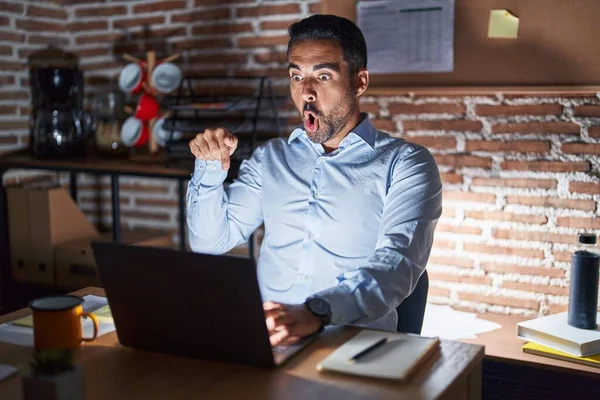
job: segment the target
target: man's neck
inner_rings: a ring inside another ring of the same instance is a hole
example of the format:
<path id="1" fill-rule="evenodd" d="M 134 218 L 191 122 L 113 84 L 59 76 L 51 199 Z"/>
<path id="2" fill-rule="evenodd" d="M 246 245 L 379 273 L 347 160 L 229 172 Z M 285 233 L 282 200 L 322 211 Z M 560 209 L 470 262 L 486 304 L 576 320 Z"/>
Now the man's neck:
<path id="1" fill-rule="evenodd" d="M 338 148 L 341 142 L 354 128 L 360 124 L 361 120 L 361 114 L 359 108 L 353 113 L 344 126 L 335 136 L 326 142 L 322 144 L 323 147 L 326 153 L 330 153 Z"/>

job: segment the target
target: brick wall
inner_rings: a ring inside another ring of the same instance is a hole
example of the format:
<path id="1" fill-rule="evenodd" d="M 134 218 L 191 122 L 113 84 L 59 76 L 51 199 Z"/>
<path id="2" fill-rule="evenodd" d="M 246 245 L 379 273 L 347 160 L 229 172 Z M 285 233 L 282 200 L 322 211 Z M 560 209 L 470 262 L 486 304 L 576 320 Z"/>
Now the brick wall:
<path id="1" fill-rule="evenodd" d="M 566 92 L 553 95 L 512 95 L 499 93 L 477 96 L 461 94 L 431 96 L 402 94 L 392 97 L 371 96 L 364 99 L 364 106 L 375 118 L 376 126 L 429 148 L 437 160 L 444 183 L 444 211 L 436 232 L 436 240 L 428 268 L 432 280 L 430 294 L 434 300 L 481 311 L 504 312 L 530 315 L 564 310 L 568 302 L 568 272 L 577 232 L 600 232 L 599 203 L 600 197 L 600 93 L 583 94 L 574 92 Z"/>
<path id="2" fill-rule="evenodd" d="M 600 233 L 600 93 L 581 92 L 574 89 L 551 95 L 498 93 L 492 92 L 475 96 L 460 92 L 431 94 L 398 92 L 379 96 L 373 90 L 363 99 L 362 108 L 374 118 L 377 127 L 428 147 L 437 159 L 444 182 L 444 214 L 438 226 L 434 248 L 428 268 L 431 278 L 430 299 L 473 310 L 532 315 L 564 310 L 567 304 L 569 263 L 577 231 Z M 284 67 L 287 25 L 318 10 L 318 1 L 195 0 L 155 1 L 89 1 L 43 2 L 7 1 L 0 4 L 0 53 L 3 59 L 0 74 L 0 153 L 26 146 L 29 94 L 25 61 L 30 52 L 52 42 L 80 55 L 89 94 L 113 81 L 123 63 L 119 56 L 123 51 L 134 53 L 144 45 L 166 53 L 180 50 L 184 56 L 179 63 L 187 73 L 244 75 L 267 74 L 275 78 L 279 92 L 287 91 Z M 123 179 L 121 199 L 124 226 L 176 230 L 176 187 L 171 181 Z M 110 223 L 110 198 L 108 181 L 81 176 L 79 201 L 92 220 Z M 15 171 L 6 177 L 9 184 L 34 178 L 31 173 Z M 295 116 L 286 108 L 284 116 Z M 139 24 L 149 24 L 146 32 Z"/>

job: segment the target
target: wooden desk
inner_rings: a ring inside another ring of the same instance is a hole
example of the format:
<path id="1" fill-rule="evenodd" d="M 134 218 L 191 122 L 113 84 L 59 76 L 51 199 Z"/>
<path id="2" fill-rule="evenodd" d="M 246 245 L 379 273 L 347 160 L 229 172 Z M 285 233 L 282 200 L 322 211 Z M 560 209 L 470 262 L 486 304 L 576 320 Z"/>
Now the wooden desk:
<path id="1" fill-rule="evenodd" d="M 483 362 L 482 373 L 483 398 L 493 400 L 551 399 L 562 400 L 579 400 L 600 399 L 600 369 L 583 365 L 525 353 L 521 349 L 525 341 L 516 338 L 516 324 L 528 318 L 516 316 L 507 316 L 492 314 L 483 314 L 478 317 L 501 324 L 501 329 L 479 335 L 475 340 L 461 340 L 467 343 L 484 345 L 486 354 Z"/>
<path id="2" fill-rule="evenodd" d="M 461 340 L 461 342 L 481 345 L 485 347 L 485 359 L 490 360 L 508 363 L 521 364 L 526 364 L 533 367 L 554 370 L 560 372 L 571 373 L 600 378 L 600 368 L 593 367 L 579 364 L 526 353 L 522 352 L 522 347 L 526 342 L 516 337 L 516 324 L 532 318 L 526 317 L 494 314 L 490 313 L 477 315 L 479 318 L 498 323 L 503 327 L 494 331 L 478 335 L 477 339 L 467 340 Z"/>
<path id="3" fill-rule="evenodd" d="M 440 353 L 426 363 L 421 371 L 407 384 L 334 374 L 321 374 L 316 371 L 316 364 L 360 330 L 356 328 L 340 328 L 328 332 L 280 368 L 267 370 L 246 366 L 211 362 L 162 354 L 134 350 L 119 346 L 115 333 L 108 334 L 89 344 L 85 344 L 76 354 L 76 361 L 83 366 L 85 375 L 86 400 L 103 399 L 125 399 L 129 400 L 155 398 L 188 399 L 298 399 L 411 399 L 481 399 L 481 365 L 484 353 L 482 346 L 442 340 Z M 0 342 L 0 363 L 15 365 L 25 365 L 30 359 L 31 349 Z M 20 381 L 18 377 L 13 377 L 0 384 L 0 399 L 20 399 Z M 25 309 L 0 317 L 0 324 L 28 314 L 29 310 Z M 103 289 L 87 288 L 74 293 L 82 296 L 87 294 L 104 295 Z"/>

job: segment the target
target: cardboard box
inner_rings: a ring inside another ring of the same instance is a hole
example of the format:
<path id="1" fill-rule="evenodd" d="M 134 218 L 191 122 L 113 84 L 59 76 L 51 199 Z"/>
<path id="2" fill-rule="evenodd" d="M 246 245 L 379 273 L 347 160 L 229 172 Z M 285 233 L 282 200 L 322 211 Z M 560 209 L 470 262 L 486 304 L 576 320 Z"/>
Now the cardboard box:
<path id="1" fill-rule="evenodd" d="M 64 189 L 57 187 L 50 187 L 46 184 L 7 188 L 7 199 L 9 227 L 9 238 L 11 257 L 11 273 L 16 280 L 35 283 L 54 284 L 54 269 L 53 246 L 57 243 L 76 238 L 92 236 L 98 234 L 96 229 L 89 221 Z"/>
<path id="2" fill-rule="evenodd" d="M 99 235 L 96 228 L 92 225 L 70 196 L 62 187 L 52 187 L 54 188 L 27 189 L 29 224 L 29 238 L 30 244 L 29 249 L 32 260 L 32 268 L 27 270 L 27 280 L 31 282 L 49 284 L 55 284 L 54 257 L 54 246 L 59 243 L 74 239 Z"/>
<path id="3" fill-rule="evenodd" d="M 54 254 L 56 274 L 56 284 L 61 287 L 71 289 L 77 289 L 89 286 L 102 286 L 94 258 L 91 246 L 92 241 L 98 241 L 112 242 L 112 233 L 108 233 L 91 237 L 80 239 L 76 239 L 58 244 L 54 247 Z M 160 235 L 142 232 L 122 232 L 122 243 L 139 246 L 160 247 L 172 247 L 171 237 L 168 235 Z"/>
<path id="4" fill-rule="evenodd" d="M 15 280 L 26 281 L 28 276 L 28 271 L 33 268 L 33 259 L 30 255 L 29 220 L 27 197 L 27 190 L 22 187 L 6 187 L 7 200 L 8 222 L 8 229 L 10 249 L 11 274 Z"/>

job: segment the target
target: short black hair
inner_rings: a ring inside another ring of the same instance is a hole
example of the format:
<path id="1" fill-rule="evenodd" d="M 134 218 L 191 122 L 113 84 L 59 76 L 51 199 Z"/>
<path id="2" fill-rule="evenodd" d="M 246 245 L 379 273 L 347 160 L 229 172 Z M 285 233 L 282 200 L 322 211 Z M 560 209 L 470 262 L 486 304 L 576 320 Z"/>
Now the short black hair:
<path id="1" fill-rule="evenodd" d="M 343 52 L 343 57 L 349 66 L 350 74 L 353 75 L 360 70 L 367 67 L 367 53 L 366 42 L 360 29 L 351 21 L 345 18 L 333 15 L 315 14 L 291 25 L 288 30 L 290 38 L 288 43 L 287 56 L 289 57 L 290 50 L 296 43 L 306 40 L 335 40 L 341 45 Z"/>

